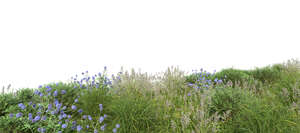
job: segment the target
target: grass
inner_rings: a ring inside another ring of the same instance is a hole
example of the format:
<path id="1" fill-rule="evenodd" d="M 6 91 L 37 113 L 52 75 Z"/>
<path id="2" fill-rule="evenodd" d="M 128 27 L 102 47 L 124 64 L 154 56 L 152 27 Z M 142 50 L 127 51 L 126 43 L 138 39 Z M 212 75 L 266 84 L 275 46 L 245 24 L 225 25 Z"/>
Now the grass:
<path id="1" fill-rule="evenodd" d="M 296 60 L 290 60 L 284 63 L 272 65 L 252 70 L 241 70 L 232 68 L 226 69 L 216 73 L 209 73 L 203 70 L 197 71 L 191 74 L 187 74 L 177 68 L 172 67 L 168 69 L 163 73 L 152 75 L 133 71 L 123 71 L 123 70 L 110 78 L 106 73 L 106 67 L 102 73 L 90 75 L 87 71 L 72 78 L 72 82 L 64 83 L 53 83 L 30 89 L 21 89 L 15 92 L 3 93 L 0 96 L 0 133 L 28 133 L 45 132 L 49 133 L 64 132 L 68 133 L 75 132 L 93 132 L 152 133 L 172 133 L 176 132 L 193 133 L 285 133 L 296 133 L 300 132 L 300 63 Z"/>

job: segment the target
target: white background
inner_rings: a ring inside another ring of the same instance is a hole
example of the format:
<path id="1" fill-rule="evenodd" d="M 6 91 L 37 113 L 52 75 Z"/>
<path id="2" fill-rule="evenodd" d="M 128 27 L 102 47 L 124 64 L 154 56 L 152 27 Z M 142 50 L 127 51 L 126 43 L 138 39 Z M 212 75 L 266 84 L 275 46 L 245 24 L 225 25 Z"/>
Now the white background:
<path id="1" fill-rule="evenodd" d="M 101 72 L 106 65 L 111 73 L 117 72 L 123 65 L 126 69 L 133 68 L 140 69 L 145 72 L 162 72 L 169 66 L 178 66 L 189 73 L 193 69 L 205 68 L 210 71 L 231 67 L 243 69 L 250 69 L 276 63 L 280 63 L 292 58 L 300 58 L 300 0 L 251 0 L 247 1 L 241 0 L 147 0 L 80 0 L 0 0 L 0 87 L 11 83 L 13 88 L 28 87 L 36 87 L 41 84 L 68 80 L 72 76 L 88 69 L 91 73 Z"/>

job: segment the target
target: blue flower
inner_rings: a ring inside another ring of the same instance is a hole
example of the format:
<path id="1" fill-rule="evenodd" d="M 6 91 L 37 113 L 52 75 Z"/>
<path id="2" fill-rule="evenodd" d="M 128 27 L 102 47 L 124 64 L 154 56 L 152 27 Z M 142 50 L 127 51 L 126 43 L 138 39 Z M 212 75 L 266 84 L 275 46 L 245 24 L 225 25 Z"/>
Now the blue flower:
<path id="1" fill-rule="evenodd" d="M 99 104 L 99 108 L 101 112 L 103 109 L 103 108 L 102 104 Z"/>
<path id="2" fill-rule="evenodd" d="M 23 110 L 27 107 L 22 103 L 18 104 L 18 106 Z"/>
<path id="3" fill-rule="evenodd" d="M 37 90 L 35 90 L 34 93 L 35 95 L 39 95 L 41 93 Z"/>
<path id="4" fill-rule="evenodd" d="M 76 104 L 78 102 L 78 98 L 77 97 L 74 101 Z"/>
<path id="5" fill-rule="evenodd" d="M 87 125 L 86 127 L 88 130 L 89 126 L 89 125 Z"/>
<path id="6" fill-rule="evenodd" d="M 52 88 L 48 86 L 45 88 L 47 88 L 46 92 L 50 92 L 52 89 Z"/>
<path id="7" fill-rule="evenodd" d="M 15 114 L 11 113 L 9 115 L 10 118 L 14 117 L 14 115 Z"/>
<path id="8" fill-rule="evenodd" d="M 102 125 L 100 128 L 103 132 L 105 129 L 106 124 Z"/>
<path id="9" fill-rule="evenodd" d="M 58 133 L 62 133 L 62 131 L 58 131 Z"/>
<path id="10" fill-rule="evenodd" d="M 82 127 L 79 125 L 77 125 L 77 131 L 81 131 Z"/>
<path id="11" fill-rule="evenodd" d="M 74 105 L 71 106 L 72 110 L 76 110 L 78 108 Z"/>
<path id="12" fill-rule="evenodd" d="M 47 118 L 46 116 L 42 116 L 41 120 L 45 121 Z"/>
<path id="13" fill-rule="evenodd" d="M 120 128 L 120 124 L 116 124 L 116 128 Z"/>
<path id="14" fill-rule="evenodd" d="M 58 94 L 57 89 L 56 91 L 54 91 L 53 95 L 55 98 Z"/>
<path id="15" fill-rule="evenodd" d="M 42 84 L 41 86 L 40 84 L 38 88 L 42 88 Z"/>
<path id="16" fill-rule="evenodd" d="M 59 117 L 59 121 L 60 120 L 64 117 L 61 115 L 57 116 Z"/>
<path id="17" fill-rule="evenodd" d="M 67 124 L 62 124 L 62 127 L 63 129 L 67 127 Z"/>
<path id="18" fill-rule="evenodd" d="M 40 94 L 40 97 L 43 97 L 44 96 L 42 92 L 40 92 L 39 96 Z"/>
<path id="19" fill-rule="evenodd" d="M 83 115 L 83 119 L 86 119 L 88 117 L 85 115 Z"/>
<path id="20" fill-rule="evenodd" d="M 46 129 L 44 128 L 38 128 L 38 132 L 45 133 Z"/>
<path id="21" fill-rule="evenodd" d="M 64 107 L 60 110 L 65 110 L 66 108 L 66 106 L 62 106 Z"/>
<path id="22" fill-rule="evenodd" d="M 92 120 L 92 118 L 89 114 L 88 116 L 88 119 L 91 120 Z"/>
<path id="23" fill-rule="evenodd" d="M 113 133 L 116 133 L 117 132 L 117 128 L 115 128 L 111 131 L 113 131 Z"/>
<path id="24" fill-rule="evenodd" d="M 102 123 L 104 121 L 104 117 L 101 116 L 99 119 L 99 122 Z"/>
<path id="25" fill-rule="evenodd" d="M 32 113 L 29 113 L 28 115 L 28 119 L 31 121 L 33 117 L 32 118 Z"/>
<path id="26" fill-rule="evenodd" d="M 66 90 L 62 90 L 61 93 L 62 95 L 66 94 Z"/>
<path id="27" fill-rule="evenodd" d="M 97 129 L 94 129 L 94 133 L 98 133 Z"/>
<path id="28" fill-rule="evenodd" d="M 19 113 L 16 114 L 16 118 L 22 117 L 23 114 L 19 112 Z"/>
<path id="29" fill-rule="evenodd" d="M 51 110 L 52 108 L 52 104 L 49 104 L 48 106 L 48 110 Z"/>
<path id="30" fill-rule="evenodd" d="M 78 113 L 82 113 L 83 111 L 84 110 L 80 109 L 79 108 Z"/>
<path id="31" fill-rule="evenodd" d="M 67 115 L 65 113 L 62 115 L 64 119 L 65 117 L 66 119 Z"/>
<path id="32" fill-rule="evenodd" d="M 40 116 L 38 115 L 31 121 L 34 122 L 39 121 L 40 120 Z"/>

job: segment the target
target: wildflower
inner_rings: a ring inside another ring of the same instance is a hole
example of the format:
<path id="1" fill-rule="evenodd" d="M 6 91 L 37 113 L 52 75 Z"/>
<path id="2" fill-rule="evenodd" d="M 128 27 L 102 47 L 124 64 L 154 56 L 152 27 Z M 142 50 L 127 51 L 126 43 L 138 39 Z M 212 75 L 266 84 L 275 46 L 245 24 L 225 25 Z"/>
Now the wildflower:
<path id="1" fill-rule="evenodd" d="M 116 124 L 116 128 L 120 128 L 120 124 Z"/>
<path id="2" fill-rule="evenodd" d="M 38 132 L 45 133 L 46 129 L 44 128 L 38 128 Z"/>
<path id="3" fill-rule="evenodd" d="M 76 121 L 72 121 L 72 125 L 76 125 Z"/>
<path id="4" fill-rule="evenodd" d="M 22 103 L 18 104 L 18 106 L 23 110 L 27 107 Z"/>
<path id="5" fill-rule="evenodd" d="M 50 92 L 52 89 L 52 88 L 48 86 L 45 88 L 47 88 L 46 92 Z"/>
<path id="6" fill-rule="evenodd" d="M 113 131 L 113 133 L 116 133 L 117 132 L 117 128 L 115 128 L 111 131 Z"/>
<path id="7" fill-rule="evenodd" d="M 34 93 L 35 95 L 39 95 L 41 93 L 37 90 L 35 90 Z"/>
<path id="8" fill-rule="evenodd" d="M 79 108 L 78 113 L 82 113 L 83 111 L 84 110 L 80 109 Z"/>
<path id="9" fill-rule="evenodd" d="M 11 113 L 9 115 L 10 118 L 14 117 L 14 115 L 15 114 Z"/>
<path id="10" fill-rule="evenodd" d="M 62 90 L 61 93 L 62 95 L 66 94 L 66 90 Z"/>
<path id="11" fill-rule="evenodd" d="M 60 120 L 64 117 L 61 115 L 57 116 L 59 117 L 59 121 Z"/>
<path id="12" fill-rule="evenodd" d="M 62 124 L 62 127 L 63 129 L 67 127 L 67 124 Z"/>
<path id="13" fill-rule="evenodd" d="M 49 104 L 48 106 L 48 110 L 51 110 L 52 108 L 52 104 Z"/>
<path id="14" fill-rule="evenodd" d="M 86 119 L 88 117 L 85 115 L 83 115 L 83 119 Z"/>
<path id="15" fill-rule="evenodd" d="M 76 110 L 78 108 L 74 105 L 71 106 L 72 110 Z"/>
<path id="16" fill-rule="evenodd" d="M 78 98 L 77 97 L 74 101 L 76 104 L 78 102 Z"/>
<path id="17" fill-rule="evenodd" d="M 64 118 L 68 117 L 67 116 L 65 113 L 61 116 Z"/>
<path id="18" fill-rule="evenodd" d="M 81 131 L 82 127 L 79 125 L 77 125 L 77 130 L 78 132 Z"/>
<path id="19" fill-rule="evenodd" d="M 103 109 L 103 108 L 102 104 L 99 104 L 99 108 L 101 112 Z"/>
<path id="20" fill-rule="evenodd" d="M 88 116 L 88 119 L 91 120 L 92 120 L 92 118 L 89 114 Z"/>
<path id="21" fill-rule="evenodd" d="M 28 118 L 31 122 L 32 118 L 32 113 L 29 113 L 28 116 Z"/>
<path id="22" fill-rule="evenodd" d="M 43 93 L 40 92 L 40 97 L 43 97 L 44 96 Z"/>
<path id="23" fill-rule="evenodd" d="M 62 123 L 62 121 L 59 121 L 58 124 L 61 125 Z"/>
<path id="24" fill-rule="evenodd" d="M 68 115 L 68 119 L 72 118 L 71 117 L 71 115 Z"/>
<path id="25" fill-rule="evenodd" d="M 40 120 L 40 116 L 38 115 L 31 121 L 34 122 L 39 121 Z"/>
<path id="26" fill-rule="evenodd" d="M 98 133 L 97 129 L 94 129 L 94 133 Z"/>
<path id="27" fill-rule="evenodd" d="M 101 116 L 99 119 L 99 122 L 102 123 L 104 121 L 104 117 Z"/>
<path id="28" fill-rule="evenodd" d="M 106 118 L 107 116 L 105 113 L 103 117 Z"/>
<path id="29" fill-rule="evenodd" d="M 64 107 L 60 110 L 65 110 L 66 108 L 66 106 L 62 106 Z"/>
<path id="30" fill-rule="evenodd" d="M 89 125 L 87 125 L 86 127 L 88 130 L 89 126 Z"/>
<path id="31" fill-rule="evenodd" d="M 41 113 L 42 112 L 37 112 L 37 115 L 40 115 Z"/>
<path id="32" fill-rule="evenodd" d="M 27 104 L 31 106 L 32 104 L 32 102 L 30 102 Z"/>
<path id="33" fill-rule="evenodd" d="M 16 118 L 22 117 L 23 114 L 19 112 L 19 113 L 16 114 Z"/>
<path id="34" fill-rule="evenodd" d="M 105 129 L 106 124 L 102 125 L 100 128 L 103 132 Z"/>
<path id="35" fill-rule="evenodd" d="M 42 116 L 41 120 L 45 121 L 47 118 L 46 116 Z"/>
<path id="36" fill-rule="evenodd" d="M 58 94 L 57 89 L 56 91 L 54 91 L 53 95 L 55 98 Z"/>
<path id="37" fill-rule="evenodd" d="M 40 84 L 38 88 L 42 88 L 42 84 L 41 86 Z"/>
<path id="38" fill-rule="evenodd" d="M 62 131 L 58 131 L 58 133 L 62 133 Z"/>

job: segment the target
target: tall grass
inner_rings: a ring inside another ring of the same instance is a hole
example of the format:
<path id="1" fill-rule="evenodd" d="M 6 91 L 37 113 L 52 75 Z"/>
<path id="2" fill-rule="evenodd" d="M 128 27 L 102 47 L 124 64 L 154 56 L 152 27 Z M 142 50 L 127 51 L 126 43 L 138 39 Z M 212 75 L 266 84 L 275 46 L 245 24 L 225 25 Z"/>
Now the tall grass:
<path id="1" fill-rule="evenodd" d="M 72 78 L 73 82 L 43 85 L 37 89 L 23 89 L 15 93 L 0 94 L 0 132 L 20 132 L 24 133 L 39 132 L 101 132 L 146 133 L 150 132 L 157 133 L 172 133 L 176 132 L 193 133 L 221 133 L 225 132 L 248 133 L 272 133 L 276 132 L 289 133 L 296 133 L 300 132 L 300 64 L 298 60 L 290 60 L 285 63 L 272 65 L 252 70 L 225 69 L 216 73 L 211 73 L 201 70 L 189 75 L 178 68 L 174 67 L 168 68 L 165 72 L 154 75 L 138 72 L 134 70 L 128 71 L 121 70 L 120 72 L 110 78 L 104 71 L 95 75 L 90 75 L 87 71 Z M 28 119 L 31 112 L 35 117 L 36 115 L 47 116 L 47 119 L 33 122 Z M 22 117 L 16 117 L 17 113 L 22 113 Z M 70 118 L 63 118 L 64 113 Z M 48 109 L 51 104 L 53 109 Z M 65 128 L 63 124 L 69 125 Z M 65 110 L 61 108 L 65 106 Z"/>

